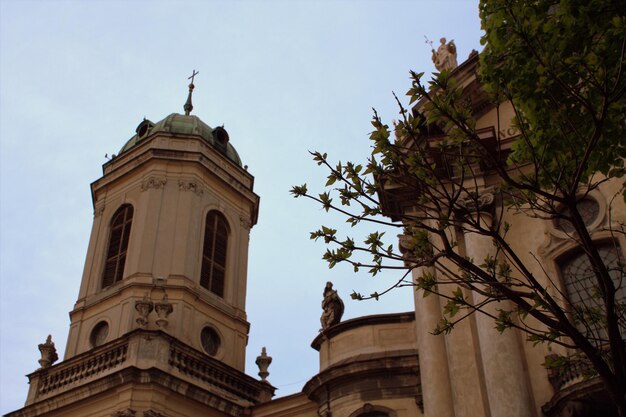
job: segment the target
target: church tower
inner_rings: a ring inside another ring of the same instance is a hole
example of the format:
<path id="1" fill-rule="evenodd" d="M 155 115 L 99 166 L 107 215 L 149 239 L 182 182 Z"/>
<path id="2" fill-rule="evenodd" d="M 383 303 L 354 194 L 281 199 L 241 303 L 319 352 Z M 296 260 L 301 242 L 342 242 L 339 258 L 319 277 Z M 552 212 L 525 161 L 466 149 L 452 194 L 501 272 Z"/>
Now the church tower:
<path id="1" fill-rule="evenodd" d="M 259 198 L 253 191 L 254 177 L 247 172 L 223 127 L 211 128 L 192 113 L 193 72 L 184 114 L 173 113 L 157 123 L 144 119 L 136 129 L 136 134 L 103 167 L 103 176 L 91 184 L 94 219 L 78 300 L 70 313 L 71 323 L 64 360 L 56 366 L 44 361 L 41 368 L 29 376 L 30 386 L 26 407 L 8 416 L 188 416 L 203 415 L 230 416 L 241 415 L 247 407 L 272 397 L 273 387 L 244 374 L 245 352 L 249 327 L 245 310 L 249 230 L 257 221 Z"/>

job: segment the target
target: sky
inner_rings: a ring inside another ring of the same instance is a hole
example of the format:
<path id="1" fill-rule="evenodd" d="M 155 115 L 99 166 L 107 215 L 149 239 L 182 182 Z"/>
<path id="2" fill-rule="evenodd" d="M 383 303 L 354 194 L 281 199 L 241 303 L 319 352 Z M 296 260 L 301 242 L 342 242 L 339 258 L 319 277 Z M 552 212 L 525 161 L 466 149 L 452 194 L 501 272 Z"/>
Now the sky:
<path id="1" fill-rule="evenodd" d="M 183 113 L 189 74 L 196 69 L 193 113 L 211 126 L 225 125 L 232 143 L 255 180 L 255 192 L 262 198 L 258 222 L 251 232 L 248 272 L 247 313 L 251 325 L 245 372 L 257 378 L 255 359 L 264 345 L 273 358 L 268 379 L 282 396 L 296 392 L 319 370 L 318 353 L 309 346 L 319 331 L 322 294 L 326 281 L 332 281 L 346 305 L 344 320 L 364 315 L 412 310 L 414 301 L 410 288 L 397 289 L 376 301 L 352 301 L 349 296 L 352 291 L 367 293 L 383 290 L 398 278 L 394 273 L 373 277 L 341 265 L 330 270 L 321 258 L 325 245 L 309 240 L 309 233 L 324 223 L 358 238 L 368 232 L 351 230 L 341 217 L 330 215 L 313 202 L 289 196 L 291 186 L 307 183 L 310 190 L 322 192 L 327 173 L 312 160 L 308 151 L 325 151 L 333 161 L 363 161 L 369 155 L 372 106 L 388 124 L 399 115 L 391 92 L 403 99 L 410 86 L 409 70 L 434 72 L 428 39 L 454 38 L 461 63 L 473 49 L 480 50 L 480 25 L 477 1 L 305 1 L 116 1 L 0 0 L 0 414 L 23 407 L 28 388 L 26 374 L 38 369 L 39 345 L 50 333 L 62 357 L 69 328 L 69 315 L 78 294 L 93 215 L 89 184 L 101 176 L 106 154 L 118 153 L 144 116 L 155 122 L 174 112 Z"/>

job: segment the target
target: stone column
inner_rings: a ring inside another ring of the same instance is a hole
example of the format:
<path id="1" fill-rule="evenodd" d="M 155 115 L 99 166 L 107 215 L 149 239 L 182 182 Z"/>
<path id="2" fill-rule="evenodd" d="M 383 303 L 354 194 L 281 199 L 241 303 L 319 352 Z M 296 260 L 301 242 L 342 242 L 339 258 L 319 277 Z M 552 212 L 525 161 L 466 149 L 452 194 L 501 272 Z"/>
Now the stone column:
<path id="1" fill-rule="evenodd" d="M 476 321 L 486 387 L 491 417 L 533 417 L 532 407 L 523 364 L 525 360 L 521 346 L 515 329 L 508 329 L 501 334 L 495 328 L 495 323 L 493 319 L 481 313 L 476 313 Z M 487 256 L 495 257 L 496 249 L 491 238 L 467 230 L 464 235 L 467 256 L 477 264 L 482 264 Z M 492 226 L 492 218 L 490 214 L 481 211 L 477 215 L 475 207 L 470 209 L 470 215 L 479 216 L 483 227 L 487 228 Z M 489 304 L 485 309 L 496 316 L 499 309 L 510 309 L 510 304 L 507 300 Z M 473 292 L 474 303 L 479 303 L 484 300 L 484 296 Z M 492 203 L 490 199 L 480 200 Z"/>
<path id="2" fill-rule="evenodd" d="M 424 298 L 422 289 L 414 292 L 418 352 L 419 352 L 420 373 L 424 410 L 424 417 L 454 417 L 454 411 L 446 347 L 443 335 L 431 335 L 441 317 L 439 297 L 432 295 Z M 436 274 L 434 267 L 422 267 L 412 271 L 414 282 L 425 273 Z"/>

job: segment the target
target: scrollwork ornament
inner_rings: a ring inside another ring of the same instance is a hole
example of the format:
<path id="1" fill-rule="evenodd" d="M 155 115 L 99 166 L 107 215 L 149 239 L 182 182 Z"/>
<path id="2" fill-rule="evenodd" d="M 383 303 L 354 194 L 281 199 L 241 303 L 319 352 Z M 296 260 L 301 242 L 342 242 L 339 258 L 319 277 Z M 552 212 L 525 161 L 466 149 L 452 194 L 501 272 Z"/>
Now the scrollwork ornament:
<path id="1" fill-rule="evenodd" d="M 197 183 L 193 181 L 183 180 L 179 180 L 178 185 L 179 183 L 179 190 L 182 191 L 190 191 L 199 196 L 203 194 L 203 189 Z"/>
<path id="2" fill-rule="evenodd" d="M 495 199 L 493 192 L 484 192 L 479 194 L 473 195 L 468 195 L 463 198 L 459 198 L 458 202 L 457 202 L 459 206 L 467 211 L 488 211 L 490 207 L 493 203 Z"/>
<path id="3" fill-rule="evenodd" d="M 142 191 L 145 191 L 152 188 L 153 189 L 162 189 L 165 185 L 167 181 L 168 180 L 164 177 L 160 177 L 150 176 L 142 182 L 141 187 Z"/>

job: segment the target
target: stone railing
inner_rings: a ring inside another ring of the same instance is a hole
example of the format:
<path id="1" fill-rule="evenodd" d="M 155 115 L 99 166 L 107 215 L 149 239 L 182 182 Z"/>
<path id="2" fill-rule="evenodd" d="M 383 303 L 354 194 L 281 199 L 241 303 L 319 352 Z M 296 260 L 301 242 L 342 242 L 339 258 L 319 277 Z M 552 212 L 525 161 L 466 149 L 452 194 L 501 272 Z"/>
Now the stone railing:
<path id="1" fill-rule="evenodd" d="M 114 368 L 126 360 L 128 348 L 128 342 L 121 344 L 116 344 L 101 352 L 97 353 L 93 356 L 77 357 L 78 360 L 71 360 L 61 363 L 56 366 L 47 369 L 40 375 L 41 381 L 39 385 L 39 394 L 45 394 L 63 387 L 69 384 L 83 380 L 92 376 Z"/>
<path id="2" fill-rule="evenodd" d="M 565 365 L 554 368 L 548 370 L 548 377 L 550 382 L 556 392 L 574 383 L 589 379 L 597 375 L 597 373 L 588 359 L 584 357 L 570 357 Z"/>
<path id="3" fill-rule="evenodd" d="M 206 400 L 206 394 L 213 396 L 222 408 L 247 406 L 272 399 L 274 388 L 269 383 L 257 380 L 181 342 L 161 331 L 137 329 L 118 339 L 49 367 L 40 369 L 29 375 L 30 386 L 26 406 L 42 400 L 67 394 L 76 388 L 81 388 L 86 395 L 109 384 L 127 383 L 134 378 L 153 378 L 160 383 L 169 384 L 173 378 L 158 379 L 164 375 L 184 380 L 195 385 L 205 393 L 202 401 Z M 126 372 L 125 376 L 108 378 L 120 372 Z M 91 388 L 85 388 L 91 383 Z"/>
<path id="4" fill-rule="evenodd" d="M 224 369 L 220 369 L 222 364 L 218 361 L 187 348 L 181 344 L 175 342 L 170 345 L 169 360 L 169 365 L 178 371 L 193 378 L 197 379 L 252 402 L 257 402 L 261 396 L 260 389 L 246 380 L 248 376 L 244 374 L 240 376 Z"/>

